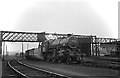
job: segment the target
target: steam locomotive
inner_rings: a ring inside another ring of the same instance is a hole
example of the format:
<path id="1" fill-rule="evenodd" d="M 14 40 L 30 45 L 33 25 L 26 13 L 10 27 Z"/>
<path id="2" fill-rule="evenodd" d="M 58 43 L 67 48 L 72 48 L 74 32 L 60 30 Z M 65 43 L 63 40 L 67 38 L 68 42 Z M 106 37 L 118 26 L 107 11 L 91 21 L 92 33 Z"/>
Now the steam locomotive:
<path id="1" fill-rule="evenodd" d="M 40 43 L 39 44 L 38 48 L 31 49 L 26 51 L 25 54 L 26 59 L 36 59 L 48 61 L 55 62 L 63 63 L 66 62 L 64 63 L 78 62 L 76 63 L 81 62 L 82 58 L 84 55 L 85 54 L 82 54 L 80 49 L 78 39 L 72 36 L 69 36 L 69 37 L 54 39 L 46 40 Z"/>

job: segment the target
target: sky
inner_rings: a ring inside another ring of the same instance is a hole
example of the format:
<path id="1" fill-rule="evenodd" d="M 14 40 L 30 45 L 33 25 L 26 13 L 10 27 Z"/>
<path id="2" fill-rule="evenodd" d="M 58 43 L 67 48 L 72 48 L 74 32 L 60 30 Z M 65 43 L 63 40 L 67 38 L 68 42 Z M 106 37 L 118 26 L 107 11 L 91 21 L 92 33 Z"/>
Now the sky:
<path id="1" fill-rule="evenodd" d="M 105 38 L 118 38 L 118 1 L 120 0 L 0 0 L 0 30 L 4 31 L 18 31 L 35 32 L 39 32 L 66 33 L 70 33 L 82 35 L 95 35 L 98 37 Z M 10 50 L 14 49 L 13 48 L 9 46 L 12 45 L 14 46 L 19 44 L 7 43 L 9 45 L 8 48 Z"/>

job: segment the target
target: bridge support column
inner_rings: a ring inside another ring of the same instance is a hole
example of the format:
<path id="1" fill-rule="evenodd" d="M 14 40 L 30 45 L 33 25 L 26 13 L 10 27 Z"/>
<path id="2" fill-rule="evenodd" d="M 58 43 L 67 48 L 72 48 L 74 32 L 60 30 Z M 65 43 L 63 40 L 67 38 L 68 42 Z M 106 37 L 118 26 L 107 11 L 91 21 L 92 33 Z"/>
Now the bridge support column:
<path id="1" fill-rule="evenodd" d="M 2 77 L 2 32 L 0 30 L 0 78 Z"/>
<path id="2" fill-rule="evenodd" d="M 0 61 L 2 58 L 2 32 L 0 30 Z"/>
<path id="3" fill-rule="evenodd" d="M 0 41 L 0 61 L 2 58 L 2 41 Z"/>

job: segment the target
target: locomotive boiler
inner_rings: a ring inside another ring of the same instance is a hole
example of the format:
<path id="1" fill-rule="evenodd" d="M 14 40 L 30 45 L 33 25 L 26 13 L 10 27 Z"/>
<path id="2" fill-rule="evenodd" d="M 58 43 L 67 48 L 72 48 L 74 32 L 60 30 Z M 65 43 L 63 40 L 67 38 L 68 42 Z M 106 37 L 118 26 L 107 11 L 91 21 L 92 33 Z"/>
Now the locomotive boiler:
<path id="1" fill-rule="evenodd" d="M 67 37 L 69 38 L 63 38 L 51 40 L 48 40 L 48 42 L 47 41 L 44 43 L 48 43 L 48 45 L 49 48 L 62 47 L 68 46 L 70 48 L 77 48 L 78 44 L 78 42 L 76 38 L 72 37 Z"/>
<path id="2" fill-rule="evenodd" d="M 30 53 L 27 52 L 31 52 L 32 52 L 34 56 L 35 57 L 42 60 L 54 62 L 63 62 L 67 63 L 76 62 L 81 62 L 81 58 L 83 55 L 82 53 L 81 55 L 81 50 L 80 50 L 78 41 L 75 37 L 69 36 L 71 37 L 62 38 L 54 39 L 46 40 L 40 43 L 38 47 L 38 50 L 37 51 L 33 50 L 31 51 L 27 50 L 26 53 L 27 51 L 26 55 L 25 55 L 28 60 L 30 57 Z"/>

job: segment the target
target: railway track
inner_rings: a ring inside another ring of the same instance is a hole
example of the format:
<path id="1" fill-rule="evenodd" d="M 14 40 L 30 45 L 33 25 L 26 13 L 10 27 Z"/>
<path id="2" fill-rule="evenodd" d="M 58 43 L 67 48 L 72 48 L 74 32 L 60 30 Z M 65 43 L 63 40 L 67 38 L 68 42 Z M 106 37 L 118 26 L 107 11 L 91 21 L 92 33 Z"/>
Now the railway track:
<path id="1" fill-rule="evenodd" d="M 19 61 L 15 59 L 12 59 L 8 61 L 8 63 L 9 67 L 13 69 L 19 76 L 19 78 L 22 78 L 20 77 L 25 78 L 70 78 L 72 77 L 68 77 L 68 76 L 57 73 L 52 72 L 38 68 L 34 67 L 24 64 Z"/>
<path id="2" fill-rule="evenodd" d="M 20 61 L 26 64 L 40 68 L 44 68 L 47 69 L 48 67 L 48 70 L 52 70 L 58 72 L 60 72 L 69 76 L 73 78 L 111 78 L 110 76 L 115 76 L 113 77 L 112 78 L 116 78 L 118 71 L 117 70 L 113 70 L 109 69 L 111 70 L 104 68 L 106 69 L 102 68 L 101 70 L 101 68 L 86 66 L 82 66 L 78 64 L 70 65 L 72 64 L 68 65 L 64 64 L 52 63 L 48 62 L 50 63 L 43 61 L 38 61 L 40 62 L 36 61 L 32 61 L 28 60 L 30 61 L 26 60 L 22 60 Z"/>

